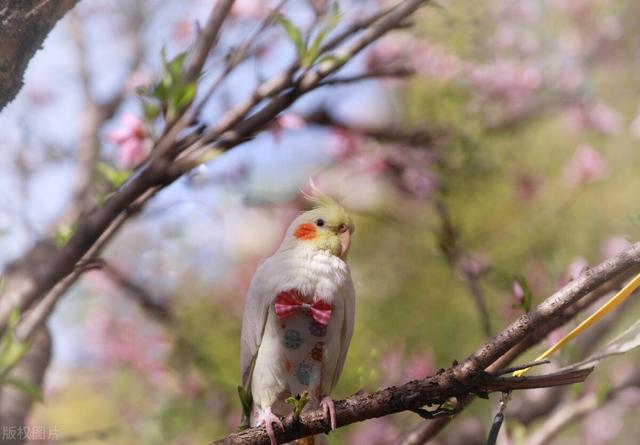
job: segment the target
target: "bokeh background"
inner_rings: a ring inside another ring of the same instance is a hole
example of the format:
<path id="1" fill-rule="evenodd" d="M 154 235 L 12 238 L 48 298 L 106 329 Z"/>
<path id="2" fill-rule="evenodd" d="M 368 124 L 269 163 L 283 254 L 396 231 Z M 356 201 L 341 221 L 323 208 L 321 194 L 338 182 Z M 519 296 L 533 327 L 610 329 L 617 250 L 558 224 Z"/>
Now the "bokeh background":
<path id="1" fill-rule="evenodd" d="M 60 440 L 71 437 L 87 444 L 199 444 L 227 435 L 239 423 L 239 331 L 245 292 L 257 262 L 275 251 L 289 222 L 306 206 L 300 195 L 310 178 L 352 211 L 357 226 L 350 257 L 358 298 L 356 329 L 344 374 L 333 396 L 340 397 L 424 377 L 465 357 L 522 312 L 529 289 L 534 305 L 588 266 L 619 252 L 640 236 L 639 188 L 640 134 L 640 4 L 629 0 L 482 0 L 470 3 L 445 0 L 423 8 L 410 27 L 391 33 L 348 64 L 346 74 L 393 67 L 416 74 L 329 86 L 304 98 L 259 137 L 218 157 L 162 192 L 138 217 L 130 221 L 105 252 L 107 269 L 87 273 L 59 304 L 50 322 L 54 355 L 46 375 L 45 402 L 35 405 L 28 423 L 55 426 Z M 212 1 L 86 0 L 59 23 L 29 66 L 25 86 L 15 101 L 0 114 L 0 262 L 6 265 L 49 230 L 71 200 L 87 97 L 86 80 L 95 100 L 106 100 L 122 90 L 125 96 L 115 115 L 99 127 L 100 161 L 114 171 L 131 169 L 144 147 L 120 145 L 117 135 L 139 125 L 142 113 L 135 89 L 150 82 L 159 69 L 161 48 L 171 55 L 188 48 L 194 39 L 195 23 L 208 15 Z M 636 443 L 640 394 L 633 388 L 621 397 L 599 403 L 564 430 L 555 443 L 614 444 Z M 259 51 L 228 78 L 202 117 L 209 122 L 250 93 L 257 83 L 288 66 L 296 52 L 283 30 L 275 25 L 260 42 Z M 400 414 L 345 427 L 333 435 L 332 444 L 396 444 L 422 420 L 413 414 Z M 454 424 L 441 443 L 482 443 L 496 402 L 479 401 Z M 237 0 L 220 48 L 232 48 L 275 4 L 257 0 Z M 563 400 L 606 389 L 639 359 L 632 354 L 603 365 L 585 386 L 561 393 Z M 283 13 L 301 28 L 309 26 L 323 1 L 288 2 Z M 527 422 L 507 421 L 510 438 L 518 444 L 561 405 L 560 401 L 541 416 Z M 384 5 L 386 1 L 339 1 L 344 23 Z M 613 334 L 639 316 L 637 304 L 628 305 Z M 571 361 L 577 354 L 571 347 L 558 360 Z M 141 59 L 130 69 L 139 47 Z M 207 66 L 215 74 L 215 58 Z M 467 430 L 473 438 L 458 439 Z"/>

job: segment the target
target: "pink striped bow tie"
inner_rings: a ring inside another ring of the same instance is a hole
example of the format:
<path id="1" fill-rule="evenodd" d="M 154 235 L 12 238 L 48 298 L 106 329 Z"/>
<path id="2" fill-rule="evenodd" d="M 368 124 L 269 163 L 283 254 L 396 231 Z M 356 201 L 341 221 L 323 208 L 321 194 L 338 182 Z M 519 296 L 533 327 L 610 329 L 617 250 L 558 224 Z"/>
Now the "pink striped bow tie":
<path id="1" fill-rule="evenodd" d="M 302 302 L 298 297 L 300 295 L 296 290 L 280 291 L 275 300 L 275 312 L 278 318 L 281 319 L 294 315 L 298 311 L 308 315 L 310 314 L 315 321 L 326 326 L 329 322 L 331 314 L 331 306 L 324 300 L 319 300 L 311 304 Z"/>

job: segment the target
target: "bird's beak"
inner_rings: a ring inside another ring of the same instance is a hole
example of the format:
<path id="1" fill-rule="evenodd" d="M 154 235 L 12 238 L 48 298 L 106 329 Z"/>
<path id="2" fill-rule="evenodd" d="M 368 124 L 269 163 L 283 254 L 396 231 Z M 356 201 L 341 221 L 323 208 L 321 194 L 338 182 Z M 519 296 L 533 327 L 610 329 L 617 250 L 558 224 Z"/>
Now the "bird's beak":
<path id="1" fill-rule="evenodd" d="M 340 258 L 345 259 L 349 249 L 350 245 L 351 233 L 349 230 L 346 230 L 338 234 L 338 237 L 340 241 L 341 245 L 341 251 Z"/>

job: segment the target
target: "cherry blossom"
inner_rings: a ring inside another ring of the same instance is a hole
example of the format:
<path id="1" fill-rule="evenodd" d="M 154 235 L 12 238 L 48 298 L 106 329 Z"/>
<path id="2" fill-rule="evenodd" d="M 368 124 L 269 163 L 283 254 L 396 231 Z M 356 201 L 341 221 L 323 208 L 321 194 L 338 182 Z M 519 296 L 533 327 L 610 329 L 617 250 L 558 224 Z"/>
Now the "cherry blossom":
<path id="1" fill-rule="evenodd" d="M 118 162 L 121 168 L 128 170 L 135 168 L 143 162 L 147 155 L 147 151 L 144 143 L 147 135 L 143 120 L 136 116 L 130 113 L 123 113 L 121 120 L 121 126 L 106 135 L 107 140 L 117 145 L 118 155 Z"/>
<path id="2" fill-rule="evenodd" d="M 564 170 L 564 176 L 568 184 L 573 187 L 581 185 L 585 183 L 595 182 L 604 178 L 608 172 L 608 162 L 600 153 L 590 146 L 585 144 L 579 147 L 572 158 L 568 162 Z"/>

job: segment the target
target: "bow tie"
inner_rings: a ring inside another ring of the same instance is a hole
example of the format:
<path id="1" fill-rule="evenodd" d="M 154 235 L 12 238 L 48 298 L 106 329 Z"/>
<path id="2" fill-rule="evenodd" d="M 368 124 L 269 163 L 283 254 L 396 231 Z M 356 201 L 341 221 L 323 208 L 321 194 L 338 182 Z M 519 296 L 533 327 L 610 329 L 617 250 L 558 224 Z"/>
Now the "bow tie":
<path id="1" fill-rule="evenodd" d="M 326 326 L 329 322 L 331 314 L 331 306 L 324 300 L 319 300 L 311 304 L 302 302 L 298 297 L 299 293 L 295 290 L 281 291 L 275 299 L 275 312 L 278 318 L 282 319 L 293 315 L 300 310 L 304 315 L 309 315 L 317 322 Z"/>

